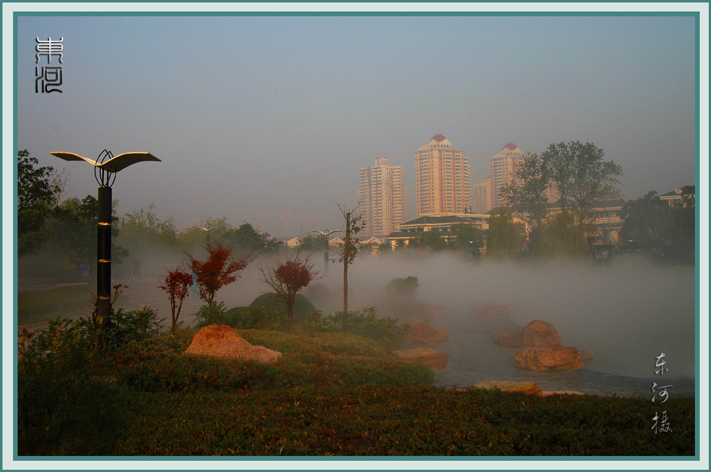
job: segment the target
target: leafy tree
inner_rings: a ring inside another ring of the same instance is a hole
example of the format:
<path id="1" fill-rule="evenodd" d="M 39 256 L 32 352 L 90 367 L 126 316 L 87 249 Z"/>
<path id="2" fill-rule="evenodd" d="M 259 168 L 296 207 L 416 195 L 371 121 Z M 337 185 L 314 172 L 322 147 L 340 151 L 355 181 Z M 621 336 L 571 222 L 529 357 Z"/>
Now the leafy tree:
<path id="1" fill-rule="evenodd" d="M 492 214 L 489 219 L 489 230 L 487 238 L 487 255 L 495 258 L 510 257 L 517 257 L 520 253 L 524 232 L 520 224 L 514 224 L 511 210 L 506 207 L 500 207 L 497 211 Z"/>
<path id="2" fill-rule="evenodd" d="M 178 320 L 184 299 L 189 295 L 189 288 L 193 283 L 193 279 L 192 275 L 180 269 L 176 269 L 168 272 L 159 288 L 168 294 L 171 311 L 171 332 L 175 333 Z"/>
<path id="3" fill-rule="evenodd" d="M 119 242 L 125 247 L 136 257 L 143 257 L 157 246 L 162 245 L 170 247 L 176 245 L 176 230 L 172 216 L 163 221 L 155 214 L 155 204 L 153 203 L 146 209 L 140 209 L 122 216 L 119 220 L 118 225 L 120 237 Z"/>
<path id="4" fill-rule="evenodd" d="M 560 202 L 564 214 L 571 206 L 577 213 L 577 222 L 581 227 L 584 223 L 583 217 L 591 207 L 594 202 L 607 199 L 614 198 L 618 192 L 619 178 L 622 174 L 622 168 L 613 161 L 604 161 L 604 151 L 591 143 L 582 144 L 577 140 L 569 143 L 552 144 L 541 155 L 541 173 L 548 176 L 553 184 L 560 194 Z"/>
<path id="5" fill-rule="evenodd" d="M 319 234 L 309 234 L 301 238 L 301 242 L 299 245 L 300 250 L 308 252 L 312 252 L 323 251 L 326 243 L 326 236 Z"/>
<path id="6" fill-rule="evenodd" d="M 641 249 L 645 251 L 659 250 L 663 251 L 670 246 L 680 246 L 693 247 L 695 242 L 695 201 L 691 188 L 685 188 L 686 196 L 681 205 L 671 206 L 665 201 L 660 199 L 656 191 L 652 191 L 643 197 L 635 200 L 631 200 L 623 207 L 622 216 L 624 223 L 621 233 L 626 248 Z"/>
<path id="7" fill-rule="evenodd" d="M 405 278 L 397 278 L 393 279 L 387 284 L 386 289 L 387 292 L 392 293 L 400 297 L 410 298 L 414 298 L 419 287 L 419 282 L 417 276 L 409 276 Z"/>
<path id="8" fill-rule="evenodd" d="M 231 231 L 228 236 L 229 240 L 233 246 L 240 249 L 244 252 L 258 252 L 262 253 L 269 252 L 273 252 L 279 249 L 283 245 L 276 238 L 272 238 L 268 233 L 259 231 L 253 227 L 250 223 L 245 222 L 237 228 Z"/>
<path id="9" fill-rule="evenodd" d="M 59 191 L 58 184 L 51 181 L 54 170 L 52 167 L 37 167 L 38 161 L 35 157 L 31 157 L 27 150 L 20 150 L 17 155 L 18 182 L 17 187 L 18 198 L 17 205 L 18 255 L 36 253 L 42 244 L 47 239 L 48 234 L 45 230 L 45 221 L 50 215 L 55 205 L 55 196 Z"/>
<path id="10" fill-rule="evenodd" d="M 435 252 L 444 250 L 449 247 L 447 240 L 443 237 L 443 233 L 439 231 L 432 230 L 428 231 L 423 231 L 417 234 L 417 237 L 413 238 L 408 245 L 408 248 L 415 249 L 435 251 Z"/>
<path id="11" fill-rule="evenodd" d="M 282 299 L 286 305 L 287 313 L 291 327 L 293 327 L 293 309 L 297 293 L 308 286 L 315 276 L 314 264 L 310 261 L 308 257 L 302 257 L 301 252 L 297 250 L 296 254 L 282 262 L 279 262 L 275 267 L 261 268 L 262 280 L 273 290 L 277 297 Z"/>
<path id="12" fill-rule="evenodd" d="M 484 234 L 483 230 L 472 225 L 461 223 L 452 225 L 451 229 L 451 233 L 454 239 L 450 246 L 454 249 L 462 251 L 470 254 L 479 248 L 483 247 L 484 241 Z"/>
<path id="13" fill-rule="evenodd" d="M 250 257 L 240 257 L 233 254 L 232 250 L 219 243 L 211 247 L 206 248 L 208 253 L 206 260 L 201 260 L 187 253 L 189 267 L 195 275 L 195 281 L 198 286 L 199 297 L 207 303 L 207 308 L 211 310 L 214 308 L 214 300 L 216 292 L 223 287 L 236 281 L 238 277 L 236 274 L 247 267 L 250 261 Z"/>
<path id="14" fill-rule="evenodd" d="M 501 187 L 501 192 L 507 206 L 511 207 L 514 211 L 530 215 L 534 225 L 530 239 L 530 250 L 535 253 L 537 249 L 538 236 L 543 225 L 543 221 L 548 213 L 548 200 L 549 178 L 547 170 L 536 153 L 525 159 L 517 171 L 517 178 L 523 183 L 519 184 L 514 181 Z"/>
<path id="15" fill-rule="evenodd" d="M 347 309 L 348 305 L 348 266 L 352 264 L 358 251 L 357 245 L 358 239 L 354 237 L 362 230 L 362 217 L 357 212 L 359 204 L 357 204 L 355 208 L 348 210 L 343 206 L 339 204 L 338 206 L 345 221 L 345 235 L 344 242 L 339 244 L 338 248 L 340 256 L 339 261 L 343 264 L 344 270 L 343 280 L 344 300 L 344 306 L 343 313 L 348 313 Z"/>
<path id="16" fill-rule="evenodd" d="M 539 254 L 550 256 L 555 255 L 578 256 L 585 256 L 590 254 L 590 249 L 583 228 L 577 224 L 573 215 L 569 212 L 563 212 L 550 216 L 542 229 L 541 241 L 538 250 Z"/>

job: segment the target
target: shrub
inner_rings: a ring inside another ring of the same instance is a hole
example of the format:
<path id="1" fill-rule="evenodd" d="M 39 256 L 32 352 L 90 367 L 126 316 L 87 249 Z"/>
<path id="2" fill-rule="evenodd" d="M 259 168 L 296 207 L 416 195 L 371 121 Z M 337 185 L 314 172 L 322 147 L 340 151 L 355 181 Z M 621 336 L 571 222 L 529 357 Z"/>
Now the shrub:
<path id="1" fill-rule="evenodd" d="M 360 312 L 338 312 L 334 315 L 323 317 L 320 311 L 314 312 L 307 320 L 304 327 L 307 331 L 317 332 L 324 331 L 337 331 L 355 334 L 374 340 L 389 350 L 399 347 L 405 340 L 406 328 L 397 325 L 397 320 L 386 317 L 380 318 L 375 315 L 375 308 L 370 307 Z"/>
<path id="2" fill-rule="evenodd" d="M 200 328 L 212 325 L 221 324 L 226 324 L 225 316 L 226 310 L 224 302 L 217 303 L 214 303 L 200 307 L 199 311 L 195 315 L 197 319 L 196 327 Z"/>
<path id="3" fill-rule="evenodd" d="M 400 297 L 414 298 L 419 287 L 419 282 L 417 276 L 409 276 L 405 278 L 396 278 L 391 280 L 386 286 L 386 291 Z"/>
<path id="4" fill-rule="evenodd" d="M 255 298 L 249 306 L 252 307 L 256 307 L 260 306 L 274 310 L 280 313 L 286 313 L 286 307 L 284 301 L 273 293 L 266 293 Z M 302 294 L 296 294 L 293 315 L 295 320 L 302 322 L 306 319 L 306 317 L 315 311 L 316 309 L 312 303 Z"/>
<path id="5" fill-rule="evenodd" d="M 228 310 L 224 315 L 223 319 L 225 324 L 237 329 L 285 330 L 289 329 L 289 320 L 284 314 L 272 309 L 267 308 L 263 306 L 252 306 L 248 307 L 239 307 Z"/>

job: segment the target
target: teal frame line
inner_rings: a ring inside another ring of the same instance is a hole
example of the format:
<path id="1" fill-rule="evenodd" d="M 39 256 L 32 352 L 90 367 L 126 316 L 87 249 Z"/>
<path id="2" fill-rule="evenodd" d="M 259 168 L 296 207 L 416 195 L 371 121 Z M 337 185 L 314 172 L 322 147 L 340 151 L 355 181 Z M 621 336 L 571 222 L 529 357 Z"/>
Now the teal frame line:
<path id="1" fill-rule="evenodd" d="M 574 16 L 578 17 L 605 16 L 613 17 L 622 16 L 692 16 L 695 20 L 695 55 L 696 77 L 695 86 L 696 106 L 695 110 L 696 196 L 700 191 L 700 47 L 700 12 L 692 12 L 490 12 L 268 12 L 101 12 L 33 12 L 13 12 L 13 38 L 15 46 L 13 50 L 13 92 L 15 99 L 13 105 L 13 160 L 17 153 L 17 85 L 18 79 L 17 56 L 18 17 L 23 16 L 118 16 L 142 17 L 147 16 L 179 16 L 183 17 L 236 16 L 255 17 L 274 16 L 295 17 L 318 16 L 354 16 L 359 17 L 382 16 L 404 17 L 421 16 L 482 16 L 541 17 Z M 459 457 L 435 456 L 398 457 L 380 456 L 313 457 L 309 456 L 274 457 L 250 457 L 208 458 L 209 461 L 324 461 L 367 461 L 371 460 L 428 461 L 470 461 L 474 463 L 481 461 L 586 461 L 590 462 L 659 460 L 670 461 L 700 461 L 700 455 L 700 382 L 699 378 L 700 368 L 700 269 L 699 265 L 700 233 L 699 224 L 700 210 L 698 204 L 696 208 L 695 301 L 696 308 L 695 337 L 696 364 L 695 369 L 695 424 L 696 456 L 613 456 L 609 457 L 597 456 L 571 457 L 566 456 L 524 457 L 507 456 Z M 13 458 L 17 461 L 72 461 L 76 460 L 111 461 L 204 461 L 207 459 L 190 456 L 177 458 L 144 456 L 135 457 L 113 456 L 77 456 L 69 458 L 27 456 L 19 457 L 16 435 L 13 441 Z M 13 289 L 16 295 L 18 291 L 17 224 L 17 210 L 13 211 L 14 233 Z M 17 332 L 18 322 L 17 296 L 15 297 L 13 307 L 13 330 Z M 13 198 L 17 201 L 17 165 L 13 169 Z M 305 3 L 297 0 L 258 0 L 262 3 Z M 393 3 L 434 3 L 429 0 L 389 0 Z M 13 336 L 13 362 L 17 365 L 17 337 Z M 216 3 L 253 3 L 246 0 L 212 0 Z M 140 0 L 102 2 L 106 4 L 145 3 Z M 17 377 L 13 387 L 15 414 L 17 409 Z M 633 0 L 629 3 L 671 3 L 664 0 L 647 1 Z M 338 3 L 351 4 L 378 3 L 363 1 L 338 1 Z M 466 0 L 448 0 L 448 3 L 479 3 Z M 621 3 L 614 0 L 603 0 L 598 2 L 582 2 L 578 3 Z M 18 0 L 17 4 L 33 4 L 38 2 L 30 0 Z M 329 0 L 310 0 L 309 3 L 335 3 Z M 96 0 L 75 0 L 76 3 L 96 3 Z M 0 325 L 0 348 L 5 340 Z M 688 3 L 710 3 L 705 0 L 689 0 Z M 565 0 L 553 0 L 548 3 L 571 3 Z M 13 424 L 17 432 L 17 415 L 14 414 Z M 502 4 L 522 2 L 493 0 Z M 190 0 L 180 0 L 174 3 L 196 3 Z M 540 3 L 533 0 L 524 0 L 525 3 Z M 1 84 L 7 79 L 3 75 Z M 0 251 L 0 262 L 4 261 Z M 4 419 L 0 410 L 0 420 Z M 0 219 L 3 210 L 0 206 Z"/>

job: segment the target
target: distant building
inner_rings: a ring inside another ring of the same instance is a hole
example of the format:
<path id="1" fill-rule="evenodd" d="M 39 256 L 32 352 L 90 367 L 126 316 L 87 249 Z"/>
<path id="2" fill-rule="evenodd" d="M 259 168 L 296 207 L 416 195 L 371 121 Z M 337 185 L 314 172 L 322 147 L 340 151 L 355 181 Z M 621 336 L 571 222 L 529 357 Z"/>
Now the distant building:
<path id="1" fill-rule="evenodd" d="M 449 240 L 455 237 L 452 233 L 452 226 L 459 224 L 470 225 L 483 230 L 488 230 L 488 225 L 489 215 L 485 214 L 471 214 L 459 213 L 457 214 L 438 214 L 424 215 L 400 224 L 395 231 L 389 234 L 387 239 L 393 247 L 409 244 L 411 240 L 417 238 L 424 232 L 433 231 L 437 232 L 444 239 Z"/>
<path id="2" fill-rule="evenodd" d="M 501 193 L 501 186 L 514 182 L 520 184 L 524 183 L 517 177 L 518 170 L 525 158 L 524 152 L 515 144 L 509 143 L 503 147 L 499 153 L 490 158 L 490 170 L 491 190 L 489 202 L 491 206 L 489 209 L 497 208 L 504 205 L 504 199 Z"/>
<path id="3" fill-rule="evenodd" d="M 595 202 L 591 204 L 584 217 L 583 225 L 588 243 L 593 251 L 609 248 L 614 250 L 618 249 L 622 242 L 621 231 L 624 224 L 622 217 L 622 210 L 626 202 L 621 199 L 615 199 Z M 554 215 L 562 212 L 560 203 L 559 201 L 554 204 L 549 206 L 550 215 Z"/>
<path id="4" fill-rule="evenodd" d="M 481 214 L 482 213 L 486 213 L 493 208 L 490 201 L 491 195 L 491 179 L 487 177 L 483 182 L 478 182 L 473 184 L 473 213 Z"/>
<path id="5" fill-rule="evenodd" d="M 361 168 L 359 172 L 360 182 L 357 196 L 359 204 L 359 215 L 363 217 L 364 228 L 360 236 L 371 237 L 381 237 L 391 233 L 396 226 L 407 218 L 407 205 L 406 188 L 404 184 L 404 171 L 402 166 L 391 166 L 387 157 L 375 158 L 375 166 Z"/>
<path id="6" fill-rule="evenodd" d="M 439 213 L 471 213 L 471 175 L 467 157 L 463 155 L 462 150 L 454 149 L 451 142 L 439 133 L 433 137 L 428 143 L 415 151 L 416 173 L 416 192 L 417 216 Z"/>
<path id="7" fill-rule="evenodd" d="M 660 195 L 660 199 L 667 202 L 670 206 L 683 205 L 687 204 L 684 199 L 684 197 L 691 198 L 695 197 L 695 186 L 691 185 L 680 188 L 678 188 L 673 191 Z"/>

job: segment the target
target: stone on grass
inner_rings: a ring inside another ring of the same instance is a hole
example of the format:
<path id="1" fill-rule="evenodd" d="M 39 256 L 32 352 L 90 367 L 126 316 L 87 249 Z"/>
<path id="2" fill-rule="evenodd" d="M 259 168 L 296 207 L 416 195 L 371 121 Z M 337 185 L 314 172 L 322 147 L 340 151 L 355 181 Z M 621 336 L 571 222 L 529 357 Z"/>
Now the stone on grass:
<path id="1" fill-rule="evenodd" d="M 578 352 L 581 358 L 581 359 L 584 363 L 593 362 L 594 360 L 594 353 L 590 351 L 580 350 Z"/>
<path id="2" fill-rule="evenodd" d="M 576 348 L 572 347 L 556 346 L 533 346 L 529 347 L 524 347 L 517 351 L 514 357 L 517 368 L 527 370 L 538 372 L 553 372 L 571 370 L 583 368 L 584 365 Z"/>
<path id="3" fill-rule="evenodd" d="M 411 363 L 422 362 L 428 365 L 433 370 L 442 370 L 448 365 L 448 356 L 442 352 L 429 348 L 420 347 L 414 349 L 395 351 L 395 355 L 396 353 L 402 361 Z"/>
<path id="4" fill-rule="evenodd" d="M 561 340 L 556 328 L 550 323 L 539 320 L 532 320 L 523 330 L 523 346 L 562 346 Z"/>
<path id="5" fill-rule="evenodd" d="M 250 360 L 262 363 L 270 363 L 279 359 L 283 354 L 264 347 L 251 345 L 248 341 L 238 335 L 234 329 L 229 326 L 223 325 L 212 325 L 200 329 L 193 339 L 192 343 L 185 352 L 191 354 L 225 358 L 238 358 L 244 360 Z"/>
<path id="6" fill-rule="evenodd" d="M 522 382 L 500 381 L 487 380 L 478 383 L 472 386 L 475 388 L 490 390 L 498 389 L 504 392 L 521 392 L 530 395 L 540 396 L 542 392 L 541 388 L 534 382 Z"/>

